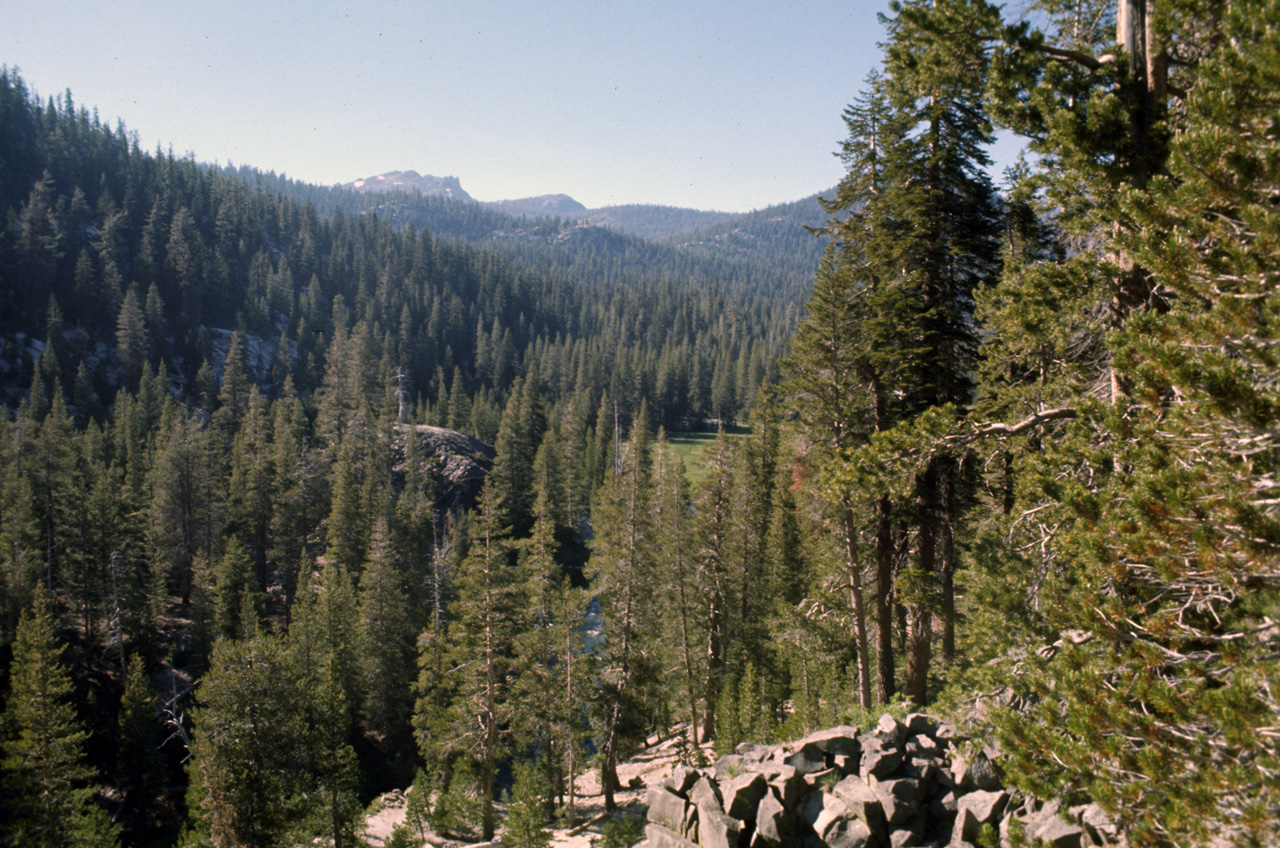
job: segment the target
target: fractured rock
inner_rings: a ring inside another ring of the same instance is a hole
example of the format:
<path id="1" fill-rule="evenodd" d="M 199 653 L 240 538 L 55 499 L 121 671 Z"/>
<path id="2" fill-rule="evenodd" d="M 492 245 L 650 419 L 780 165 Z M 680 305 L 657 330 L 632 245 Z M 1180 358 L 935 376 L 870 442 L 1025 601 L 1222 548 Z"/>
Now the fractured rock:
<path id="1" fill-rule="evenodd" d="M 886 819 L 890 825 L 902 824 L 916 815 L 920 805 L 921 795 L 921 784 L 917 779 L 905 778 L 880 781 L 872 778 L 869 785 L 875 796 L 881 803 Z"/>
<path id="2" fill-rule="evenodd" d="M 842 781 L 834 787 L 833 792 L 846 806 L 854 817 L 864 822 L 875 835 L 884 836 L 888 833 L 887 819 L 881 799 L 874 790 L 859 778 L 851 776 Z"/>
<path id="3" fill-rule="evenodd" d="M 645 826 L 645 840 L 643 844 L 651 848 L 697 848 L 697 844 L 684 838 L 678 833 L 664 826 L 650 822 Z"/>
<path id="4" fill-rule="evenodd" d="M 792 816 L 776 789 L 771 787 L 761 801 L 756 812 L 756 829 L 752 844 L 762 846 L 762 848 L 780 848 L 793 842 Z"/>
<path id="5" fill-rule="evenodd" d="M 1009 794 L 1003 791 L 995 792 L 979 790 L 962 796 L 957 801 L 956 819 L 953 828 L 952 842 L 975 841 L 981 825 L 999 826 L 1000 817 L 1009 799 Z"/>
<path id="6" fill-rule="evenodd" d="M 936 738 L 940 723 L 936 717 L 921 713 L 912 713 L 907 716 L 904 722 L 909 735 L 922 735 Z"/>
<path id="7" fill-rule="evenodd" d="M 705 814 L 700 812 L 698 838 L 698 843 L 705 848 L 738 848 L 743 823 L 723 813 L 709 811 Z"/>
<path id="8" fill-rule="evenodd" d="M 814 744 L 823 752 L 830 755 L 841 755 L 856 758 L 860 756 L 861 746 L 858 740 L 858 729 L 850 726 L 839 726 L 810 734 L 801 742 Z"/>
<path id="9" fill-rule="evenodd" d="M 969 772 L 970 778 L 977 789 L 985 791 L 997 791 L 1003 789 L 1003 780 L 998 768 L 985 753 L 979 753 L 974 759 Z"/>
<path id="10" fill-rule="evenodd" d="M 720 787 L 723 800 L 723 809 L 726 814 L 742 821 L 755 821 L 757 807 L 768 791 L 769 786 L 763 774 L 756 772 L 741 775 L 722 782 Z"/>
<path id="11" fill-rule="evenodd" d="M 899 748 L 906 739 L 908 728 L 891 715 L 885 714 L 880 717 L 876 727 L 872 732 L 883 741 Z"/>
<path id="12" fill-rule="evenodd" d="M 828 848 L 878 848 L 880 842 L 864 822 L 850 815 L 850 811 L 843 802 L 830 793 L 812 791 L 806 798 L 798 819 L 809 828 L 820 843 Z"/>
<path id="13" fill-rule="evenodd" d="M 896 744 L 887 744 L 876 736 L 863 737 L 863 748 L 860 769 L 860 773 L 865 777 L 873 776 L 879 778 L 886 778 L 899 769 L 903 761 L 903 753 Z"/>
<path id="14" fill-rule="evenodd" d="M 806 775 L 821 771 L 827 768 L 825 753 L 817 744 L 806 742 L 784 760 L 785 764 L 794 767 L 799 774 Z"/>
<path id="15" fill-rule="evenodd" d="M 700 776 L 700 771 L 678 763 L 673 769 L 672 774 L 664 781 L 676 794 L 685 795 Z"/>
<path id="16" fill-rule="evenodd" d="M 1055 848 L 1083 848 L 1088 842 L 1083 825 L 1063 818 L 1060 811 L 1060 805 L 1056 800 L 1045 805 L 1043 809 L 1027 822 L 1025 830 L 1028 838 L 1034 845 L 1042 841 Z"/>
<path id="17" fill-rule="evenodd" d="M 851 818 L 839 818 L 834 821 L 820 837 L 823 843 L 830 848 L 878 848 L 881 844 L 879 840 L 875 838 L 864 822 Z"/>
<path id="18" fill-rule="evenodd" d="M 678 834 L 684 834 L 686 800 L 664 785 L 650 787 L 647 797 L 649 822 L 663 826 Z"/>

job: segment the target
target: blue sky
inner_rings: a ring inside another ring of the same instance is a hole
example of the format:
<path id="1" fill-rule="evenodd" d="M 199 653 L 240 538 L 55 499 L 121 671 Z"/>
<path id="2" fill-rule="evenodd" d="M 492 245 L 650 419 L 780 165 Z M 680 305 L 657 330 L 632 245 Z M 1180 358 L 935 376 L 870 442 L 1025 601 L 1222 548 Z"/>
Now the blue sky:
<path id="1" fill-rule="evenodd" d="M 400 169 L 457 178 L 473 197 L 490 200 L 563 192 L 591 207 L 640 202 L 740 212 L 795 200 L 836 184 L 842 172 L 834 153 L 844 132 L 841 114 L 879 58 L 879 0 L 784 2 L 705 0 L 622 2 L 568 0 L 344 3 L 151 0 L 0 0 L 0 63 L 19 69 L 28 85 L 45 97 L 70 89 L 75 100 L 112 124 L 120 117 L 148 150 L 160 145 L 203 160 L 253 165 L 309 182 L 332 184 Z"/>

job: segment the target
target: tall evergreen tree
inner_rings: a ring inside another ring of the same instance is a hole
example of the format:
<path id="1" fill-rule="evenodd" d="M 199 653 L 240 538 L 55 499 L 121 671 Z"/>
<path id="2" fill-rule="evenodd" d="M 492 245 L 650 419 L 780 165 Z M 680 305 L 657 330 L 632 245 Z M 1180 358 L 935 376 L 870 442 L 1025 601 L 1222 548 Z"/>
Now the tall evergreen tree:
<path id="1" fill-rule="evenodd" d="M 594 537 L 588 575 L 599 596 L 607 636 L 601 654 L 599 701 L 599 743 L 601 754 L 601 781 L 607 810 L 615 807 L 615 793 L 620 787 L 616 769 L 642 732 L 648 693 L 654 672 L 645 639 L 653 635 L 649 619 L 656 612 L 650 604 L 654 586 L 652 475 L 647 432 L 640 426 L 634 426 L 627 443 L 619 448 L 617 461 L 597 493 L 592 510 Z"/>
<path id="2" fill-rule="evenodd" d="M 510 546 L 508 528 L 498 523 L 505 510 L 495 490 L 486 481 L 471 534 L 470 551 L 462 562 L 457 577 L 458 598 L 453 605 L 449 637 L 454 649 L 455 664 L 451 672 L 456 680 L 457 699 L 452 706 L 452 747 L 473 761 L 478 771 L 482 837 L 491 840 L 496 823 L 494 818 L 495 780 L 499 763 L 505 753 L 511 712 L 510 690 L 515 637 L 522 624 L 524 601 Z"/>
<path id="3" fill-rule="evenodd" d="M 199 708 L 194 721 L 191 772 L 192 789 L 189 803 L 215 846 L 243 845 L 267 848 L 289 844 L 306 812 L 308 781 L 302 767 L 310 758 L 313 739 L 306 724 L 306 702 L 310 699 L 295 665 L 289 659 L 284 642 L 276 637 L 261 636 L 250 640 L 222 640 L 216 647 L 211 668 L 200 683 Z"/>
<path id="4" fill-rule="evenodd" d="M 7 811 L 5 827 L 18 844 L 52 848 L 56 846 L 113 846 L 117 842 L 115 827 L 93 800 L 94 790 L 89 783 L 94 771 L 83 762 L 83 750 L 88 734 L 82 730 L 71 703 L 72 681 L 62 662 L 47 594 L 40 593 L 20 622 L 14 642 L 10 686 L 4 715 L 5 733 L 2 759 Z"/>
<path id="5" fill-rule="evenodd" d="M 121 822 L 127 833 L 136 840 L 146 835 L 153 825 L 155 801 L 162 788 L 161 727 L 158 721 L 158 705 L 143 661 L 137 653 L 129 658 L 116 728 L 115 786 L 121 794 Z"/>
<path id="6" fill-rule="evenodd" d="M 359 581 L 360 625 L 363 649 L 360 658 L 363 682 L 363 712 L 370 730 L 389 744 L 405 741 L 412 707 L 412 684 L 415 673 L 414 632 L 411 628 L 409 601 L 410 597 L 402 562 L 392 534 L 385 520 L 380 519 L 374 526 L 368 559 Z"/>
<path id="7" fill-rule="evenodd" d="M 1086 790 L 1115 815 L 1134 845 L 1263 844 L 1274 835 L 1276 749 L 1267 738 L 1277 716 L 1276 606 L 1277 520 L 1275 457 L 1277 299 L 1272 262 L 1280 234 L 1275 198 L 1280 179 L 1274 123 L 1280 103 L 1280 14 L 1268 3 L 1235 6 L 1224 15 L 1218 49 L 1199 69 L 1197 85 L 1187 96 L 1185 124 L 1172 137 L 1168 177 L 1157 176 L 1121 197 L 1127 218 L 1140 226 L 1120 235 L 1121 247 L 1153 276 L 1149 283 L 1165 293 L 1168 309 L 1132 313 L 1116 340 L 1116 362 L 1131 381 L 1123 411 L 1108 422 L 1112 437 L 1094 461 L 1115 464 L 1116 472 L 1096 491 L 1070 503 L 1081 516 L 1063 544 L 1079 555 L 1071 589 L 1055 595 L 1055 626 L 1075 629 L 1055 657 L 1039 660 L 1024 681 L 1043 699 L 1029 716 L 1007 715 L 1004 725 L 1021 778 L 1042 791 Z"/>

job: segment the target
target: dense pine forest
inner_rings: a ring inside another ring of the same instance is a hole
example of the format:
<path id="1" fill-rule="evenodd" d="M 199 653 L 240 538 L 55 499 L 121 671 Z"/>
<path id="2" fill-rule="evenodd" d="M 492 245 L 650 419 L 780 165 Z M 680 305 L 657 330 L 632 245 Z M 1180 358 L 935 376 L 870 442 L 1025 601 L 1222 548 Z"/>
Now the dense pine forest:
<path id="1" fill-rule="evenodd" d="M 1133 846 L 1273 845 L 1280 816 L 1280 332 L 1280 6 L 1260 0 L 1043 0 L 1023 23 L 981 0 L 901 0 L 886 18 L 883 60 L 845 110 L 844 180 L 825 196 L 652 238 L 573 220 L 518 218 L 470 201 L 346 191 L 140 149 L 135 135 L 62 96 L 39 98 L 15 69 L 0 72 L 0 536 L 0 845 L 357 846 L 364 804 L 387 788 L 420 786 L 401 845 L 426 832 L 489 840 L 503 825 L 496 800 L 512 792 L 506 844 L 539 845 L 551 813 L 573 820 L 576 780 L 594 770 L 612 809 L 619 765 L 650 735 L 681 723 L 690 762 L 709 740 L 720 753 L 912 706 L 947 714 L 1004 749 L 1012 782 L 1043 799 L 1101 803 Z M 1024 139 L 1028 155 L 996 177 L 986 151 L 999 127 Z"/>

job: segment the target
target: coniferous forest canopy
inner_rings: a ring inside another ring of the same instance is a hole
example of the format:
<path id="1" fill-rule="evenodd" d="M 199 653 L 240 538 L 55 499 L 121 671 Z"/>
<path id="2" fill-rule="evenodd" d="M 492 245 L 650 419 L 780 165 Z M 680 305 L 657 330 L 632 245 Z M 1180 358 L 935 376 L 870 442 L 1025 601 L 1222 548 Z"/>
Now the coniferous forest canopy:
<path id="1" fill-rule="evenodd" d="M 981 0 L 902 0 L 886 18 L 883 60 L 845 109 L 844 178 L 821 202 L 811 199 L 657 240 L 557 219 L 520 219 L 465 201 L 348 192 L 150 151 L 65 95 L 39 98 L 15 69 L 0 69 L 0 378 L 7 404 L 0 435 L 0 843 L 27 846 L 358 844 L 364 804 L 391 787 L 424 787 L 409 818 L 440 833 L 487 839 L 505 825 L 494 801 L 510 789 L 509 844 L 537 844 L 550 809 L 574 819 L 575 782 L 595 770 L 612 809 L 619 765 L 652 733 L 682 723 L 688 748 L 788 739 L 905 703 L 960 718 L 1006 751 L 1010 779 L 1040 798 L 1101 803 L 1133 845 L 1273 844 L 1280 815 L 1280 277 L 1280 7 L 1264 0 L 1042 0 L 1024 22 Z M 999 127 L 1021 136 L 1031 154 L 994 180 L 986 149 Z"/>

